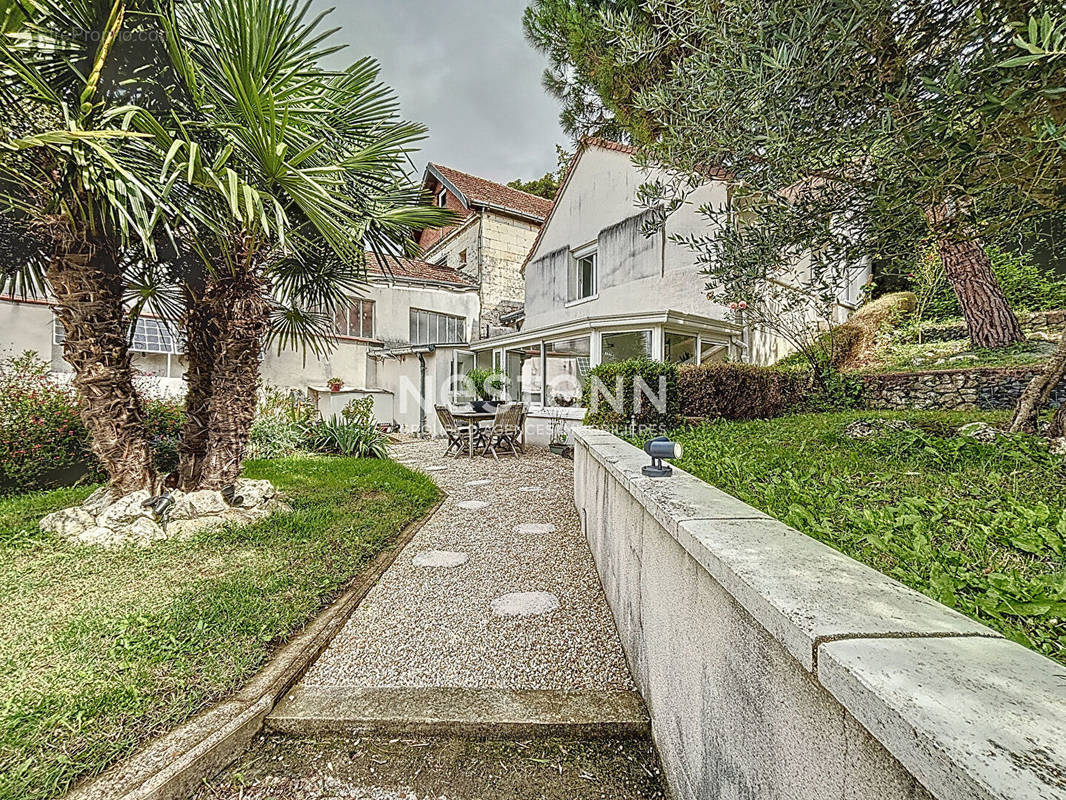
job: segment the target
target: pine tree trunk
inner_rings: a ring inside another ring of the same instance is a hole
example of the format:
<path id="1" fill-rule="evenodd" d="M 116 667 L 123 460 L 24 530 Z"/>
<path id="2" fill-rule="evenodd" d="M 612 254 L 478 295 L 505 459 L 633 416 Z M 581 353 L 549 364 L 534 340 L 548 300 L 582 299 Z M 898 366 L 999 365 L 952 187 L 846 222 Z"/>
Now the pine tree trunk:
<path id="1" fill-rule="evenodd" d="M 156 483 L 143 406 L 133 384 L 133 371 L 128 344 L 128 316 L 123 305 L 123 286 L 119 269 L 109 251 L 90 243 L 82 253 L 65 253 L 54 258 L 47 271 L 47 278 L 56 301 L 55 311 L 65 331 L 64 358 L 74 370 L 73 385 L 77 392 L 80 416 L 89 433 L 91 449 L 105 470 L 112 488 L 123 493 L 144 489 L 154 490 Z"/>
<path id="2" fill-rule="evenodd" d="M 209 443 L 209 431 L 213 374 L 218 331 L 209 311 L 197 295 L 190 292 L 186 299 L 188 310 L 185 317 L 186 365 L 185 379 L 187 383 L 185 403 L 186 420 L 182 432 L 182 439 L 179 449 L 179 465 L 180 487 L 186 491 L 199 489 Z"/>
<path id="3" fill-rule="evenodd" d="M 244 267 L 237 276 L 228 276 L 209 292 L 205 302 L 219 325 L 211 379 L 211 408 L 207 451 L 201 475 L 200 488 L 220 489 L 232 483 L 239 477 L 255 413 L 261 355 L 269 320 L 269 308 L 264 283 L 253 268 Z"/>
<path id="4" fill-rule="evenodd" d="M 959 301 L 973 347 L 999 347 L 1026 340 L 1018 321 L 992 272 L 990 260 L 980 242 L 972 239 L 962 241 L 942 240 L 938 241 L 938 251 L 948 279 Z"/>
<path id="5" fill-rule="evenodd" d="M 990 260 L 972 224 L 966 221 L 965 214 L 971 204 L 967 201 L 952 200 L 926 209 L 926 217 L 937 240 L 937 248 L 946 276 L 956 295 L 966 322 L 971 342 L 974 347 L 999 347 L 1026 340 L 1021 327 L 992 271 Z"/>
<path id="6" fill-rule="evenodd" d="M 1039 414 L 1047 404 L 1054 390 L 1066 376 L 1066 331 L 1064 331 L 1058 349 L 1041 374 L 1034 377 L 1023 392 L 1015 411 L 1010 428 L 1010 432 L 1021 432 L 1036 433 Z M 1066 415 L 1063 411 L 1065 403 L 1054 417 L 1061 424 L 1066 421 Z M 1066 434 L 1062 433 L 1055 433 L 1055 422 L 1053 419 L 1051 437 L 1056 438 Z"/>

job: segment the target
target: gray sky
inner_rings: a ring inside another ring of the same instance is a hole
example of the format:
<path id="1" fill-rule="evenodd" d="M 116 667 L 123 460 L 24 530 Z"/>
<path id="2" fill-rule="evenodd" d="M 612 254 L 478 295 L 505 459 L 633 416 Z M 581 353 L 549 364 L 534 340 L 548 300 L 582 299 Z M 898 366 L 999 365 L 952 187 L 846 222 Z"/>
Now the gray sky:
<path id="1" fill-rule="evenodd" d="M 526 43 L 520 22 L 526 0 L 314 0 L 317 9 L 336 8 L 326 19 L 327 27 L 342 27 L 336 38 L 350 46 L 332 59 L 334 66 L 371 54 L 382 64 L 381 78 L 397 92 L 404 116 L 429 125 L 429 136 L 415 162 L 420 171 L 429 160 L 500 182 L 539 177 L 556 166 L 555 144 L 565 144 L 565 137 L 559 127 L 557 102 L 543 91 L 540 80 L 546 61 Z"/>

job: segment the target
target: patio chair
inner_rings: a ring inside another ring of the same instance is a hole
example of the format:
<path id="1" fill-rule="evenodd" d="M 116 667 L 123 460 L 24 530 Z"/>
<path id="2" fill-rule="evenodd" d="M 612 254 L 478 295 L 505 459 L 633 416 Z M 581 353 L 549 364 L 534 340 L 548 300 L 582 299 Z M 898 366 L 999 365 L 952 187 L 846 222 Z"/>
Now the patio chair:
<path id="1" fill-rule="evenodd" d="M 448 438 L 448 446 L 445 453 L 445 457 L 453 455 L 457 456 L 466 451 L 469 441 L 470 427 L 458 424 L 447 405 L 436 405 L 435 408 L 437 416 Z"/>
<path id="2" fill-rule="evenodd" d="M 497 447 L 504 451 L 509 450 L 511 454 L 517 457 L 521 448 L 522 422 L 526 410 L 523 404 L 506 404 L 498 407 L 491 427 L 484 434 L 482 455 L 491 454 L 498 461 Z"/>

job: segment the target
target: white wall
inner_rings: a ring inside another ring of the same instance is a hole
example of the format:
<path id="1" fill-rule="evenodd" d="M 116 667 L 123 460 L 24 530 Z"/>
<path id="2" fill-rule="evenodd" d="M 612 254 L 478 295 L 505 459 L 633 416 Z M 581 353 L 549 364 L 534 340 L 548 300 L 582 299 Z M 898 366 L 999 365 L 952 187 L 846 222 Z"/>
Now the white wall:
<path id="1" fill-rule="evenodd" d="M 526 268 L 526 331 L 580 318 L 638 311 L 674 310 L 727 320 L 729 310 L 706 299 L 705 278 L 698 271 L 692 251 L 669 240 L 671 234 L 705 231 L 706 221 L 697 213 L 700 204 L 722 205 L 726 199 L 726 186 L 718 181 L 700 189 L 668 220 L 665 243 L 662 233 L 646 238 L 641 234 L 642 210 L 637 201 L 638 188 L 649 180 L 647 174 L 637 168 L 627 154 L 591 146 L 583 151 L 539 243 Z M 598 242 L 597 298 L 567 305 L 567 251 Z"/>

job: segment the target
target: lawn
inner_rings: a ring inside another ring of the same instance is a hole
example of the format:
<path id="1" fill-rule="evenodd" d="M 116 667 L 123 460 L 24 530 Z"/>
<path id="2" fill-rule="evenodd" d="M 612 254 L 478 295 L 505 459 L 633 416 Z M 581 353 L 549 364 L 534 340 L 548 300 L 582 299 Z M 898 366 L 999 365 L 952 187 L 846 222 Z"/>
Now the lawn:
<path id="1" fill-rule="evenodd" d="M 304 458 L 248 463 L 245 475 L 272 480 L 294 509 L 244 529 L 207 531 L 193 539 L 109 552 L 70 545 L 35 528 L 39 517 L 87 496 L 92 487 L 37 493 L 0 501 L 0 799 L 57 797 L 79 778 L 97 772 L 241 686 L 279 646 L 343 589 L 396 533 L 425 514 L 439 496 L 431 481 L 390 461 Z"/>
<path id="2" fill-rule="evenodd" d="M 1066 664 L 1066 458 L 1050 454 L 1041 439 L 1021 435 L 991 445 L 953 434 L 958 425 L 977 420 L 1002 423 L 1004 415 L 974 412 L 850 412 L 798 415 L 767 421 L 707 424 L 674 432 L 686 450 L 678 465 L 815 538 L 992 627 L 1008 637 Z M 841 436 L 848 421 L 877 417 L 906 420 L 915 427 L 865 441 Z"/>

